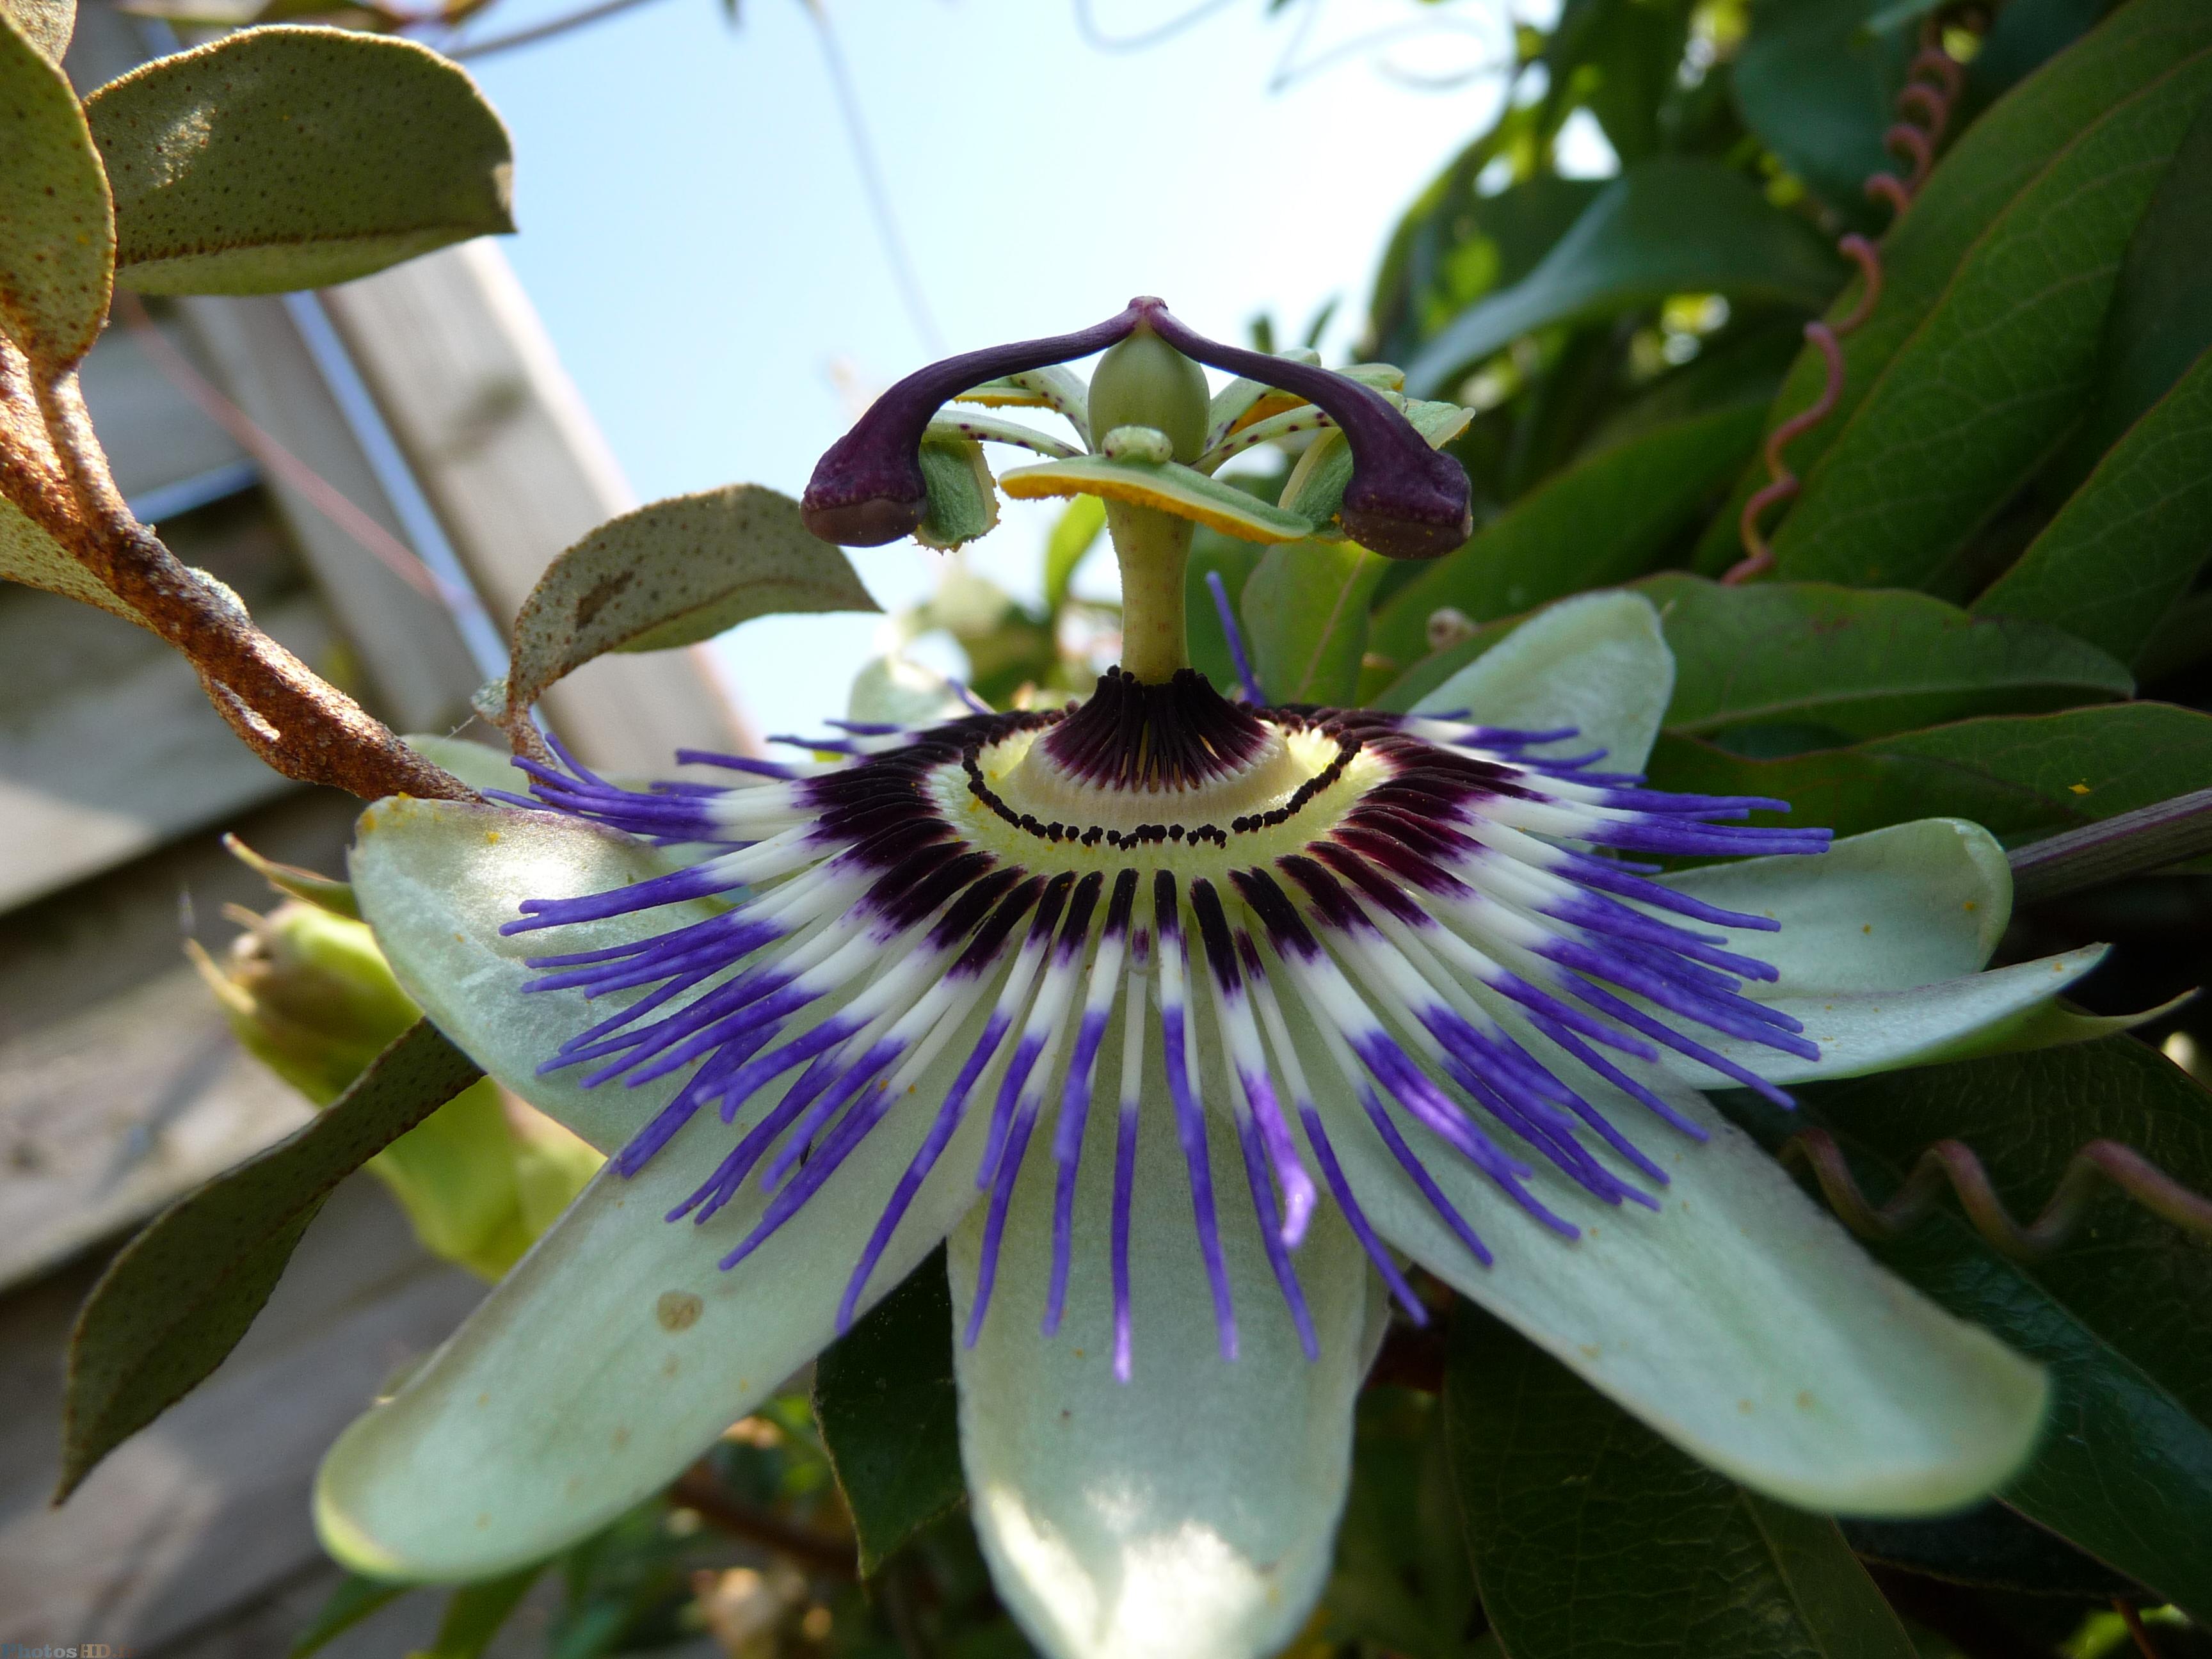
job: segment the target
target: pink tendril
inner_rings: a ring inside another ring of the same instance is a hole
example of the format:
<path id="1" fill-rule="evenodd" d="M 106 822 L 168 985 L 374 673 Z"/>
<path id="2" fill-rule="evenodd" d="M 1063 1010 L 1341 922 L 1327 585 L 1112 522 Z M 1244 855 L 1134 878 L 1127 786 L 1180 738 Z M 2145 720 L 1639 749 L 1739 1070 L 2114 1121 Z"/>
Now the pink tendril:
<path id="1" fill-rule="evenodd" d="M 1820 353 L 1825 371 L 1821 389 L 1812 404 L 1776 427 L 1765 442 L 1763 457 L 1770 480 L 1746 501 L 1737 525 L 1745 556 L 1720 578 L 1723 585 L 1740 585 L 1773 568 L 1776 558 L 1760 524 L 1768 509 L 1793 499 L 1802 483 L 1783 454 L 1787 445 L 1825 420 L 1838 405 L 1845 383 L 1841 341 L 1865 324 L 1882 295 L 1883 271 L 1877 248 L 1866 238 L 1852 233 L 1840 239 L 1837 247 L 1857 266 L 1863 283 L 1859 301 L 1848 315 L 1833 325 L 1818 319 L 1805 325 L 1804 337 Z M 1962 82 L 1960 67 L 1930 35 L 1908 67 L 1907 82 L 1894 100 L 1903 119 L 1884 132 L 1883 146 L 1909 165 L 1908 177 L 1881 171 L 1865 180 L 1865 195 L 1890 207 L 1893 224 L 1908 210 L 1929 173 Z"/>
<path id="2" fill-rule="evenodd" d="M 2117 1188 L 2135 1204 L 2178 1228 L 2203 1237 L 2212 1237 L 2212 1201 L 2166 1174 L 2136 1150 L 2108 1139 L 2093 1139 L 2079 1147 L 2035 1221 L 2023 1226 L 2007 1209 L 1985 1168 L 1971 1148 L 1957 1139 L 1941 1139 L 1925 1149 L 1905 1180 L 1887 1201 L 1877 1206 L 1857 1183 L 1836 1139 L 1824 1129 L 1808 1128 L 1790 1137 L 1779 1151 L 1783 1164 L 1809 1166 L 1831 1207 L 1844 1224 L 1861 1237 L 1881 1243 L 1902 1236 L 1937 1207 L 1942 1188 L 1948 1183 L 1975 1230 L 1996 1249 L 2013 1259 L 2031 1261 L 2049 1255 L 2064 1244 L 2084 1218 L 2092 1192 L 2100 1180 Z"/>

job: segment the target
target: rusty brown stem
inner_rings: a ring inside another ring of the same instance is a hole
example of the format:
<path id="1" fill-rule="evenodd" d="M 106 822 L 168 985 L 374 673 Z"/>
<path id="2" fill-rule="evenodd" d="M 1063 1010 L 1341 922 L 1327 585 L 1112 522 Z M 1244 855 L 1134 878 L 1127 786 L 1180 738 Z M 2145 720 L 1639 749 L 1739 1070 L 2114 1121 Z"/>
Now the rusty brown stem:
<path id="1" fill-rule="evenodd" d="M 807 1571 L 849 1578 L 858 1577 L 857 1553 L 853 1541 L 813 1530 L 776 1514 L 740 1502 L 724 1487 L 708 1464 L 696 1464 L 678 1480 L 669 1493 L 676 1503 L 691 1510 L 720 1531 L 787 1557 Z"/>
<path id="2" fill-rule="evenodd" d="M 1859 1186 L 1835 1138 L 1825 1129 L 1806 1128 L 1790 1137 L 1778 1153 L 1784 1164 L 1808 1165 L 1832 1209 L 1853 1232 L 1872 1241 L 1894 1240 L 1936 1210 L 1947 1182 L 1978 1233 L 2000 1252 L 2014 1259 L 2031 1261 L 2048 1256 L 2065 1243 L 2081 1218 L 2098 1179 L 2111 1182 L 2141 1207 L 2186 1231 L 2212 1239 L 2212 1200 L 2182 1185 L 2132 1148 L 2107 1139 L 2094 1139 L 2079 1147 L 2036 1220 L 2023 1227 L 2012 1217 L 1977 1155 L 1961 1141 L 1946 1139 L 1929 1146 L 1891 1199 L 1877 1206 Z"/>
<path id="3" fill-rule="evenodd" d="M 216 709 L 259 757 L 288 778 L 341 788 L 368 799 L 397 793 L 463 799 L 477 798 L 466 785 L 407 748 L 393 732 L 261 630 L 232 597 L 188 568 L 130 512 L 114 483 L 73 372 L 38 373 L 10 348 L 0 352 L 0 492 L 192 664 Z"/>

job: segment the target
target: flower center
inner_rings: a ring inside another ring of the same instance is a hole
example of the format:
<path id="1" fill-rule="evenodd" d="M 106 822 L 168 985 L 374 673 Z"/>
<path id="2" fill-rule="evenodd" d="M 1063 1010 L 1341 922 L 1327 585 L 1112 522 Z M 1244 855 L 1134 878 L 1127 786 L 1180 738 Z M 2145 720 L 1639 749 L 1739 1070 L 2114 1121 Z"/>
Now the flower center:
<path id="1" fill-rule="evenodd" d="M 974 742 L 963 755 L 959 775 L 945 779 L 949 810 L 963 810 L 969 829 L 1003 854 L 1033 862 L 1045 850 L 1038 842 L 1119 853 L 1152 847 L 1161 856 L 1142 861 L 1175 863 L 1177 848 L 1229 849 L 1234 839 L 1281 835 L 1301 841 L 1324 827 L 1364 786 L 1348 776 L 1362 755 L 1359 741 L 1276 710 L 1264 717 L 1224 698 L 1197 672 L 1184 668 L 1164 684 L 1146 684 L 1122 670 L 1109 670 L 1087 704 L 1062 718 L 1039 720 Z M 1242 855 L 1266 857 L 1258 846 L 1237 847 Z"/>

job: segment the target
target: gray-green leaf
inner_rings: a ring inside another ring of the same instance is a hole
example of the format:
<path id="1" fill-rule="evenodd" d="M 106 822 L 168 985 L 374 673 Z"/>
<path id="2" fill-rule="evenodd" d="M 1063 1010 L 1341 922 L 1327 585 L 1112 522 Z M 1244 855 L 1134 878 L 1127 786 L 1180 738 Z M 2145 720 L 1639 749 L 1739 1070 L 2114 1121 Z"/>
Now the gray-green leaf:
<path id="1" fill-rule="evenodd" d="M 463 70 L 410 40 L 317 28 L 274 26 L 253 28 L 148 64 L 98 90 L 85 108 L 115 191 L 119 284 L 146 293 L 258 294 L 330 285 L 367 275 L 454 241 L 511 231 L 511 146 L 504 125 Z"/>
<path id="2" fill-rule="evenodd" d="M 0 325 L 43 374 L 54 374 L 73 365 L 91 346 L 107 310 L 115 258 L 115 226 L 108 188 L 85 116 L 65 76 L 40 43 L 9 11 L 0 10 Z"/>
<path id="3" fill-rule="evenodd" d="M 558 556 L 526 600 L 514 623 L 505 721 L 517 720 L 552 684 L 604 653 L 661 650 L 697 642 L 753 617 L 771 613 L 878 610 L 841 550 L 811 535 L 799 519 L 797 502 L 763 486 L 740 484 L 656 502 L 611 520 Z"/>
<path id="4" fill-rule="evenodd" d="M 60 64 L 73 33 L 76 12 L 75 0 L 0 0 L 0 15 L 10 17 L 26 37 L 55 64 Z"/>
<path id="5" fill-rule="evenodd" d="M 177 1201 L 131 1242 L 107 1267 L 80 1314 L 71 1338 L 64 1416 L 63 1468 L 56 1498 L 65 1497 L 105 1455 L 200 1383 L 236 1345 L 267 1300 L 305 1229 L 338 1182 L 483 1074 L 477 1066 L 427 1022 L 419 1021 L 387 1047 L 344 1094 L 294 1134 Z"/>

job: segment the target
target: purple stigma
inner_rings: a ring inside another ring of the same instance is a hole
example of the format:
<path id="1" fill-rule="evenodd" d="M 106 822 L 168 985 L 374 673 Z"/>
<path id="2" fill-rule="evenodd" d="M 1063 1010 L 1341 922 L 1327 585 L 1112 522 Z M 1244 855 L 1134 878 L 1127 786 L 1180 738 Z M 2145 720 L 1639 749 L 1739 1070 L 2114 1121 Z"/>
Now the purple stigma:
<path id="1" fill-rule="evenodd" d="M 1353 476 L 1344 494 L 1340 516 L 1346 533 L 1363 547 L 1394 559 L 1436 558 L 1460 546 L 1472 532 L 1471 491 L 1466 472 L 1455 459 L 1431 447 L 1397 408 L 1371 388 L 1323 368 L 1213 342 L 1183 325 L 1159 301 L 1139 297 L 1130 308 L 1166 343 L 1198 362 L 1257 380 L 1304 398 L 1323 410 L 1344 432 L 1353 458 Z"/>
<path id="2" fill-rule="evenodd" d="M 1003 376 L 1090 355 L 1119 342 L 1136 327 L 1143 313 L 1133 305 L 1110 319 L 1076 333 L 992 347 L 941 361 L 907 375 L 883 393 L 817 463 L 801 501 L 801 516 L 808 530 L 820 539 L 849 546 L 880 546 L 909 534 L 921 522 L 927 508 L 927 492 L 918 451 L 930 420 L 943 404 L 973 387 Z"/>

